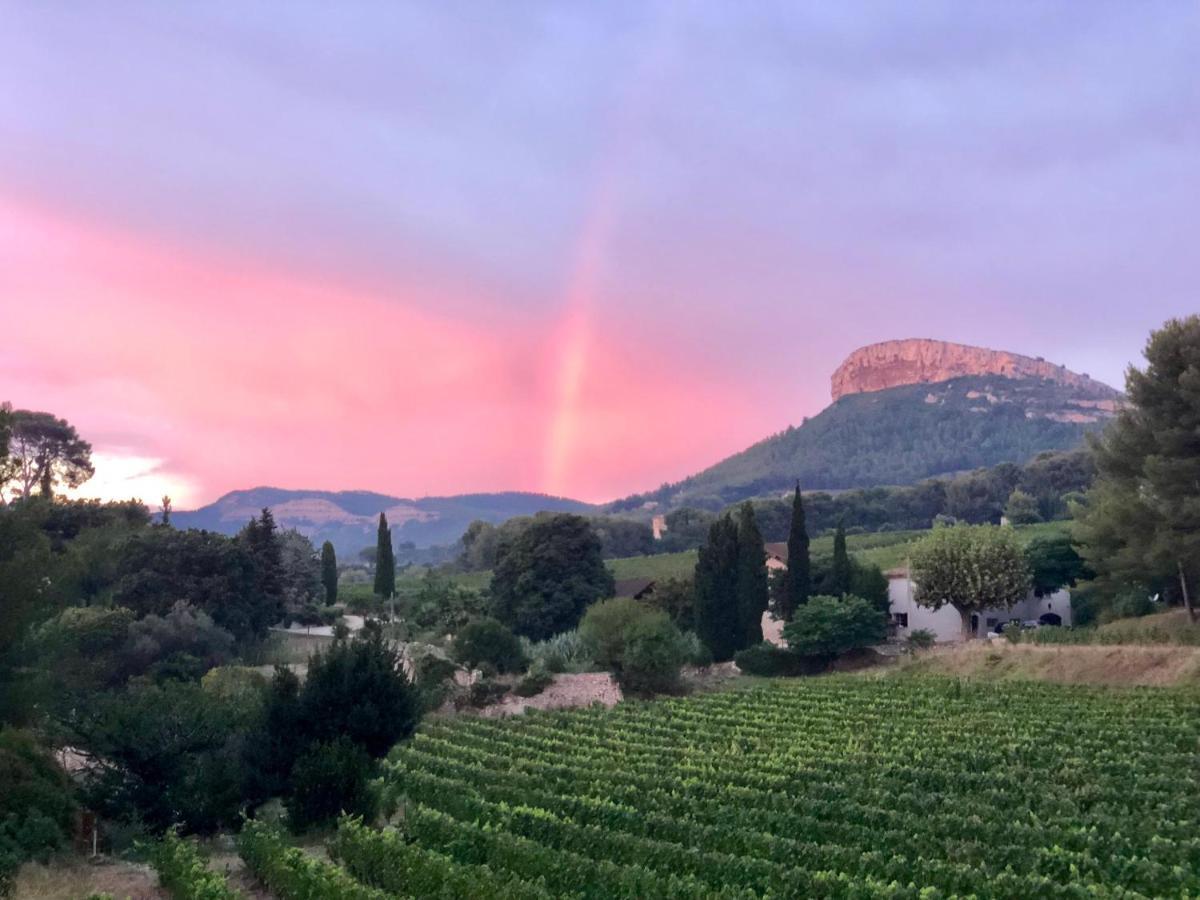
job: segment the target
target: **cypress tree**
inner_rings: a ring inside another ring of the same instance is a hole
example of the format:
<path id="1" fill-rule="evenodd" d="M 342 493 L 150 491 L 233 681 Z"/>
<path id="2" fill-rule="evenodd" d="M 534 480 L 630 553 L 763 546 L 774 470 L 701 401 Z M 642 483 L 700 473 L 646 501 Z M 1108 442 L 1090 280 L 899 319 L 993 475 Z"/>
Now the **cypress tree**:
<path id="1" fill-rule="evenodd" d="M 840 597 L 850 593 L 851 589 L 852 570 L 846 544 L 846 537 L 843 523 L 839 520 L 834 539 L 831 579 L 831 586 L 833 594 Z"/>
<path id="2" fill-rule="evenodd" d="M 377 550 L 374 589 L 374 593 L 384 599 L 390 599 L 395 593 L 395 563 L 390 531 L 385 514 L 381 513 L 379 519 L 377 542 Z"/>
<path id="3" fill-rule="evenodd" d="M 258 603 L 266 610 L 270 610 L 266 617 L 272 622 L 282 618 L 284 610 L 283 591 L 283 573 L 282 554 L 275 521 L 269 508 L 263 508 L 259 518 L 250 520 L 240 535 L 253 561 L 255 586 L 259 596 Z"/>
<path id="4" fill-rule="evenodd" d="M 335 549 L 330 541 L 324 541 L 321 552 L 321 579 L 324 587 L 326 604 L 331 605 L 336 602 L 338 590 L 338 575 Z"/>
<path id="5" fill-rule="evenodd" d="M 730 660 L 741 644 L 742 634 L 738 614 L 737 593 L 738 531 L 736 524 L 727 514 L 715 520 L 710 527 L 706 544 L 700 548 L 695 573 L 695 589 L 694 612 L 697 633 L 717 662 Z"/>
<path id="6" fill-rule="evenodd" d="M 762 535 L 757 525 L 751 503 L 747 501 L 741 505 L 739 518 L 736 575 L 736 592 L 740 635 L 737 650 L 763 642 L 763 634 L 761 624 L 762 616 L 768 606 L 769 594 L 768 575 L 765 564 L 765 555 Z"/>
<path id="7" fill-rule="evenodd" d="M 797 482 L 792 509 L 790 528 L 787 544 L 788 551 L 787 568 L 785 578 L 784 607 L 781 611 L 784 620 L 790 620 L 796 610 L 807 602 L 811 588 L 811 568 L 808 536 L 800 484 Z"/>

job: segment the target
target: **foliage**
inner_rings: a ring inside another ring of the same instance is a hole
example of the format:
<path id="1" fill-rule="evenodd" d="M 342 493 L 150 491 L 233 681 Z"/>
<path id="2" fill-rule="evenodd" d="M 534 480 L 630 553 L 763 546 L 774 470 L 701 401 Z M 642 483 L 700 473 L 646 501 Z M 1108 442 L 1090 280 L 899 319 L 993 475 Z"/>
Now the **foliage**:
<path id="1" fill-rule="evenodd" d="M 1030 570 L 1033 590 L 1040 597 L 1047 596 L 1064 587 L 1074 587 L 1078 581 L 1089 579 L 1093 575 L 1078 553 L 1069 535 L 1061 534 L 1036 537 L 1024 548 Z"/>
<path id="2" fill-rule="evenodd" d="M 436 722 L 389 757 L 383 773 L 384 795 L 404 803 L 403 831 L 369 854 L 342 857 L 347 870 L 372 885 L 411 869 L 420 872 L 420 896 L 476 896 L 448 877 L 489 867 L 543 886 L 553 896 L 620 897 L 978 897 L 1194 896 L 1200 888 L 1200 872 L 1190 863 L 1198 814 L 1193 797 L 1179 787 L 1193 758 L 1200 701 L 1192 692 L 1084 689 L 1040 683 L 968 683 L 942 678 L 902 679 L 835 676 L 600 710 L 578 710 L 509 721 L 461 719 Z M 436 870 L 426 854 L 454 864 Z M 870 756 L 869 767 L 847 755 Z"/>
<path id="3" fill-rule="evenodd" d="M 708 648 L 693 630 L 681 631 L 680 639 L 684 654 L 685 664 L 697 667 L 707 667 L 713 663 L 712 655 Z"/>
<path id="4" fill-rule="evenodd" d="M 848 559 L 849 571 L 849 593 L 859 596 L 867 600 L 880 611 L 887 612 L 889 604 L 888 581 L 878 566 L 864 562 L 852 556 Z M 811 589 L 814 594 L 841 596 L 834 592 L 834 569 L 832 556 L 819 556 L 812 560 L 810 571 Z"/>
<path id="5" fill-rule="evenodd" d="M 681 666 L 686 662 L 687 649 L 679 631 L 664 613 L 654 610 L 648 615 L 629 623 L 623 633 L 623 647 L 615 673 L 618 682 L 627 694 L 647 695 L 677 691 L 680 687 L 679 674 Z"/>
<path id="6" fill-rule="evenodd" d="M 477 668 L 487 662 L 499 673 L 512 673 L 524 671 L 528 664 L 520 642 L 516 635 L 502 623 L 493 618 L 482 618 L 468 624 L 455 636 L 452 648 L 453 657 L 460 663 L 470 668 Z"/>
<path id="7" fill-rule="evenodd" d="M 595 667 L 595 662 L 590 656 L 584 639 L 577 629 L 559 634 L 540 642 L 530 642 L 526 639 L 522 639 L 522 645 L 526 656 L 531 662 L 543 665 L 549 673 L 558 673 L 587 671 Z"/>
<path id="8" fill-rule="evenodd" d="M 828 596 L 815 596 L 802 608 L 797 610 L 791 622 L 784 626 L 783 635 L 791 651 L 806 656 L 834 656 L 848 651 L 882 642 L 887 636 L 885 616 L 867 601 L 852 594 L 839 598 Z"/>
<path id="9" fill-rule="evenodd" d="M 0 497 L 8 484 L 14 484 L 16 496 L 27 498 L 37 489 L 42 497 L 49 498 L 60 483 L 74 489 L 86 481 L 95 473 L 91 458 L 91 447 L 66 420 L 58 418 L 49 413 L 18 409 L 6 414 L 5 433 L 7 454 L 0 456 Z"/>
<path id="10" fill-rule="evenodd" d="M 531 697 L 540 694 L 553 683 L 554 679 L 552 674 L 541 663 L 530 666 L 528 673 L 515 685 L 513 692 L 522 697 Z"/>
<path id="11" fill-rule="evenodd" d="M 421 630 L 429 631 L 439 636 L 458 632 L 470 622 L 487 614 L 488 602 L 481 592 L 462 586 L 435 570 L 429 568 L 421 579 L 405 579 L 398 593 L 401 599 L 400 613 L 404 620 Z"/>
<path id="12" fill-rule="evenodd" d="M 4 896 L 7 877 L 26 859 L 44 860 L 52 853 L 67 845 L 70 837 L 75 804 L 70 783 L 66 774 L 46 749 L 39 745 L 31 733 L 3 727 L 0 731 L 0 896 Z"/>
<path id="13" fill-rule="evenodd" d="M 296 761 L 292 774 L 291 790 L 285 801 L 290 825 L 295 831 L 303 831 L 313 827 L 331 824 L 343 813 L 373 818 L 376 810 L 376 800 L 370 789 L 370 781 L 374 775 L 373 760 L 362 747 L 345 736 L 337 736 L 330 741 L 312 744 Z"/>
<path id="14" fill-rule="evenodd" d="M 325 600 L 326 593 L 322 581 L 321 559 L 309 538 L 294 529 L 286 529 L 278 532 L 277 539 L 279 549 L 281 590 L 285 607 L 291 609 L 319 602 L 333 603 Z M 334 572 L 336 578 L 336 566 Z"/>
<path id="15" fill-rule="evenodd" d="M 194 843 L 180 838 L 174 829 L 168 829 L 164 834 L 161 841 L 151 846 L 150 859 L 162 885 L 169 891 L 174 900 L 236 900 L 242 896 L 229 886 L 224 876 L 210 869 Z"/>
<path id="16" fill-rule="evenodd" d="M 1004 509 L 1004 515 L 1008 522 L 1015 525 L 1024 525 L 1036 523 L 1041 520 L 1036 499 L 1032 496 L 1019 488 L 1015 488 L 1009 496 Z"/>
<path id="17" fill-rule="evenodd" d="M 578 633 L 583 642 L 586 654 L 601 668 L 612 670 L 619 667 L 625 645 L 625 632 L 629 625 L 650 616 L 663 614 L 641 601 L 625 597 L 601 601 L 588 608 L 579 626 Z"/>
<path id="18" fill-rule="evenodd" d="M 694 604 L 695 600 L 694 584 L 691 577 L 669 577 L 658 581 L 647 599 L 650 605 L 665 612 L 681 630 L 694 628 L 695 618 Z"/>
<path id="19" fill-rule="evenodd" d="M 699 551 L 694 575 L 696 632 L 711 652 L 714 661 L 721 662 L 731 659 L 734 653 L 743 646 L 737 602 L 738 546 L 738 528 L 729 516 L 723 516 L 712 522 L 707 542 Z"/>
<path id="20" fill-rule="evenodd" d="M 739 512 L 736 587 L 739 632 L 738 647 L 745 647 L 761 642 L 763 638 L 761 620 L 768 607 L 769 599 L 768 575 L 765 563 L 765 555 L 762 537 L 756 523 L 752 504 L 748 502 L 743 504 Z"/>
<path id="21" fill-rule="evenodd" d="M 465 699 L 468 706 L 476 708 L 483 708 L 491 705 L 501 700 L 508 692 L 508 685 L 493 678 L 484 677 L 477 680 L 469 686 Z"/>
<path id="22" fill-rule="evenodd" d="M 1008 609 L 1024 598 L 1032 587 L 1028 564 L 1012 529 L 994 526 L 956 526 L 936 528 L 913 548 L 911 566 L 916 602 L 934 609 L 950 604 L 960 613 L 963 637 L 970 637 L 970 614 L 989 609 Z"/>
<path id="23" fill-rule="evenodd" d="M 1122 410 L 1101 438 L 1092 443 L 1099 475 L 1080 514 L 1077 532 L 1086 560 L 1097 575 L 1097 584 L 1113 593 L 1134 585 L 1184 602 L 1195 619 L 1200 617 L 1190 599 L 1200 581 L 1200 316 L 1171 320 L 1151 335 L 1145 350 L 1146 370 L 1129 369 L 1125 386 L 1130 405 Z"/>
<path id="24" fill-rule="evenodd" d="M 766 677 L 786 677 L 815 674 L 823 670 L 827 665 L 827 660 L 819 657 L 803 656 L 792 650 L 764 642 L 739 651 L 734 658 L 735 665 L 745 674 Z"/>
<path id="25" fill-rule="evenodd" d="M 907 648 L 910 653 L 921 650 L 931 649 L 936 643 L 936 636 L 933 632 L 926 629 L 915 629 L 910 631 L 906 637 L 906 644 Z"/>
<path id="26" fill-rule="evenodd" d="M 261 822 L 251 821 L 246 824 L 238 838 L 239 853 L 249 869 L 276 897 L 286 900 L 388 900 L 392 895 L 362 884 L 337 866 L 321 861 L 296 847 L 289 846 L 278 828 Z"/>
<path id="27" fill-rule="evenodd" d="M 259 517 L 251 520 L 238 535 L 238 541 L 244 545 L 252 562 L 252 577 L 256 593 L 275 615 L 268 624 L 273 624 L 281 619 L 286 603 L 284 584 L 285 577 L 280 536 L 269 508 L 263 508 Z"/>
<path id="28" fill-rule="evenodd" d="M 320 568 L 320 574 L 321 582 L 324 592 L 326 604 L 332 604 L 337 601 L 338 589 L 338 572 L 336 554 L 333 544 L 329 541 L 325 541 L 321 547 Z"/>
<path id="29" fill-rule="evenodd" d="M 794 610 L 806 603 L 811 591 L 811 577 L 810 544 L 801 489 L 797 481 L 793 498 L 787 538 L 788 564 L 782 575 L 782 583 L 776 610 L 782 619 L 789 620 Z"/>
<path id="30" fill-rule="evenodd" d="M 391 532 L 385 514 L 380 512 L 377 534 L 377 543 L 374 562 L 375 568 L 374 593 L 381 598 L 388 599 L 395 595 L 395 563 Z"/>
<path id="31" fill-rule="evenodd" d="M 521 635 L 537 641 L 576 627 L 587 605 L 613 594 L 613 577 L 603 563 L 599 539 L 586 519 L 576 515 L 561 514 L 538 518 L 514 538 L 501 542 L 490 588 L 493 616 Z"/>
<path id="32" fill-rule="evenodd" d="M 851 589 L 852 568 L 847 549 L 844 525 L 840 521 L 835 532 L 833 547 L 833 553 L 828 587 L 830 596 L 842 596 L 849 593 Z"/>

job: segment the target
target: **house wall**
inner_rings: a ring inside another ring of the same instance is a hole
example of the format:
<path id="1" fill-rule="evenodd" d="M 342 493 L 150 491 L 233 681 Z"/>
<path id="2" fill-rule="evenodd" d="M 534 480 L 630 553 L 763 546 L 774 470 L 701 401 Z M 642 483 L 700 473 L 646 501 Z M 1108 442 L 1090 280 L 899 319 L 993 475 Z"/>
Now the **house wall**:
<path id="1" fill-rule="evenodd" d="M 896 636 L 903 639 L 914 630 L 924 629 L 932 632 L 939 642 L 962 640 L 962 624 L 958 611 L 948 604 L 934 611 L 916 603 L 914 599 L 914 583 L 906 577 L 890 577 L 889 582 L 889 612 L 894 621 L 895 614 L 908 614 L 908 627 L 896 627 Z M 1070 595 L 1068 590 L 1060 590 L 1047 597 L 1038 598 L 1032 594 L 1011 609 L 995 609 L 980 611 L 977 635 L 983 638 L 991 628 L 991 620 L 1005 624 L 1013 619 L 1025 620 L 1036 619 L 1048 612 L 1060 615 L 1064 626 L 1072 625 Z"/>

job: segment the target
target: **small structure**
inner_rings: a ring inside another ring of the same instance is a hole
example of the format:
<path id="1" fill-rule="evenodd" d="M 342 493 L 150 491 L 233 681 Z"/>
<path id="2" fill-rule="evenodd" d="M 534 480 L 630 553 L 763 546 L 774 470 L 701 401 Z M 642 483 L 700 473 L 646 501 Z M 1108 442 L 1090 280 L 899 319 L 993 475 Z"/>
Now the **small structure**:
<path id="1" fill-rule="evenodd" d="M 646 599 L 654 590 L 656 583 L 655 579 L 641 578 L 632 578 L 628 579 L 620 579 L 615 581 L 614 597 L 619 598 Z"/>
<path id="2" fill-rule="evenodd" d="M 782 570 L 786 570 L 788 565 L 788 547 L 786 542 L 770 542 L 764 544 L 764 549 L 766 556 L 766 566 L 770 573 Z"/>
<path id="3" fill-rule="evenodd" d="M 895 636 L 903 639 L 915 630 L 925 630 L 933 633 L 939 642 L 962 640 L 962 623 L 958 610 L 947 604 L 935 610 L 917 603 L 915 586 L 905 566 L 886 571 L 889 587 L 889 623 Z M 1040 598 L 1032 592 L 1023 600 L 1010 609 L 993 609 L 980 611 L 971 616 L 971 637 L 982 637 L 999 627 L 1014 622 L 1034 621 L 1044 625 L 1071 625 L 1071 603 L 1069 590 L 1061 589 L 1051 594 Z"/>

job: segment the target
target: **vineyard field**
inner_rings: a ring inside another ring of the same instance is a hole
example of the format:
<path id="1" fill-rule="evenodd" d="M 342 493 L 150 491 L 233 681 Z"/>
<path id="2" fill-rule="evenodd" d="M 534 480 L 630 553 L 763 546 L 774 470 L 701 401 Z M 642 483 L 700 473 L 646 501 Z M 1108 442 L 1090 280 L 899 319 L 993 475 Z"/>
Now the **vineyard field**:
<path id="1" fill-rule="evenodd" d="M 1102 689 L 1031 683 L 965 683 L 949 679 L 879 679 L 838 677 L 773 683 L 764 687 L 598 709 L 532 714 L 511 720 L 461 719 L 425 723 L 414 739 L 393 751 L 385 766 L 385 793 L 398 812 L 399 828 L 379 831 L 345 820 L 330 847 L 338 876 L 392 896 L 571 897 L 1195 897 L 1200 889 L 1200 694 L 1170 689 Z"/>

